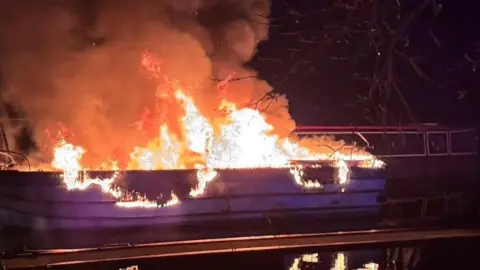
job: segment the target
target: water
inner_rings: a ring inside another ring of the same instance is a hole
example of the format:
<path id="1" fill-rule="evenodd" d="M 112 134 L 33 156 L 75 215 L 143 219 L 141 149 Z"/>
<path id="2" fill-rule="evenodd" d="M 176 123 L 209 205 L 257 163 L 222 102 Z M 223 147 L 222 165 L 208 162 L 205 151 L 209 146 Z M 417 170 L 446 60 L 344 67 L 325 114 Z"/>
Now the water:
<path id="1" fill-rule="evenodd" d="M 307 249 L 293 252 L 289 251 L 260 252 L 195 256 L 157 259 L 148 259 L 132 261 L 107 262 L 66 267 L 53 267 L 53 269 L 115 269 L 144 270 L 148 269 L 163 270 L 193 269 L 224 270 L 236 269 L 247 270 L 305 270 L 309 269 L 322 270 L 409 270 L 440 269 L 459 270 L 480 269 L 480 257 L 477 252 L 480 248 L 480 239 L 463 239 L 461 240 L 447 240 L 417 243 L 410 243 L 403 246 L 392 246 L 360 247 L 348 250 L 336 249 Z"/>

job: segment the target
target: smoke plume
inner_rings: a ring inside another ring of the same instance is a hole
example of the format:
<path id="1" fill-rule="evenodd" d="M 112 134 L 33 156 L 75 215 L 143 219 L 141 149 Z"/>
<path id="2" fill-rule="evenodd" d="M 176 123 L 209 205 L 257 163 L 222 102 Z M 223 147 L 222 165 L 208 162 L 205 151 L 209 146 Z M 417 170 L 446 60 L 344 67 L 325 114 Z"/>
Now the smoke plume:
<path id="1" fill-rule="evenodd" d="M 154 108 L 157 82 L 150 79 L 140 65 L 142 53 L 149 50 L 159 61 L 162 75 L 185 86 L 188 94 L 193 96 L 203 113 L 213 118 L 220 96 L 232 100 L 240 106 L 259 99 L 272 89 L 266 82 L 253 78 L 231 82 L 223 92 L 217 88 L 218 81 L 230 76 L 237 77 L 247 77 L 256 75 L 255 71 L 243 67 L 255 54 L 258 43 L 266 39 L 268 35 L 268 20 L 270 5 L 268 0 L 196 0 L 142 1 L 120 0 L 89 1 L 33 0 L 5 0 L 0 3 L 0 64 L 3 80 L 2 98 L 24 111 L 29 123 L 33 128 L 34 138 L 42 152 L 42 146 L 49 143 L 45 130 L 55 130 L 60 122 L 74 132 L 76 142 L 86 148 L 92 161 L 102 161 L 120 146 L 134 145 L 139 143 L 132 124 L 138 120 L 145 107 Z M 286 99 L 281 98 L 268 105 L 268 120 L 283 134 L 291 130 L 294 125 L 289 116 Z M 259 109 L 267 104 L 258 104 Z"/>

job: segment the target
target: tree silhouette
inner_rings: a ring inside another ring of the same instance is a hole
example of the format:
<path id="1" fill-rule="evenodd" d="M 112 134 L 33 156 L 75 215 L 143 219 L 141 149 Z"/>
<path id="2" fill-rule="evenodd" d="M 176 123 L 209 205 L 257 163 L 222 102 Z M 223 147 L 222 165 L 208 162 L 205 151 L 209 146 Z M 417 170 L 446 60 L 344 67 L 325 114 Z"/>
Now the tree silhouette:
<path id="1" fill-rule="evenodd" d="M 350 94 L 357 97 L 356 102 L 366 109 L 371 122 L 382 124 L 401 121 L 408 122 L 426 121 L 422 114 L 429 113 L 440 121 L 458 121 L 458 117 L 466 114 L 475 115 L 472 111 L 478 107 L 478 88 L 480 81 L 476 75 L 476 67 L 480 62 L 480 42 L 480 36 L 472 21 L 475 17 L 473 12 L 475 4 L 469 4 L 462 1 L 450 1 L 444 4 L 436 0 L 392 0 L 386 1 L 372 0 L 283 1 L 284 11 L 272 14 L 270 39 L 285 45 L 281 50 L 290 57 L 278 57 L 279 52 L 259 56 L 257 60 L 277 62 L 273 65 L 284 66 L 283 70 L 275 72 L 269 79 L 275 88 L 275 94 L 283 94 L 280 85 L 302 72 L 310 72 L 315 76 L 330 68 L 338 73 L 341 80 L 357 80 L 356 89 Z M 448 116 L 448 110 L 456 111 Z"/>

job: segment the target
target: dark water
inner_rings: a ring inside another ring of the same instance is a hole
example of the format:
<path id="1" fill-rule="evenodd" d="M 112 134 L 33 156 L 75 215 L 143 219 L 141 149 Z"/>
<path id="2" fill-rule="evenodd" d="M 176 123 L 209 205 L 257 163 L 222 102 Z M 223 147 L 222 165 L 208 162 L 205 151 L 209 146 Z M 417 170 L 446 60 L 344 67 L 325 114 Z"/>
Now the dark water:
<path id="1" fill-rule="evenodd" d="M 276 269 L 287 270 L 305 270 L 309 269 L 324 270 L 384 270 L 411 270 L 440 269 L 459 270 L 480 269 L 480 239 L 463 239 L 461 240 L 449 240 L 412 244 L 407 244 L 403 246 L 388 246 L 364 247 L 346 250 L 336 249 L 307 249 L 295 252 L 286 251 L 241 253 L 233 254 L 222 254 L 156 259 L 148 259 L 133 261 L 127 261 L 107 262 L 66 267 L 54 267 L 53 269 L 118 269 L 141 270 L 150 269 L 167 270 L 190 269 L 206 269 L 215 270 L 219 269 L 264 270 Z"/>

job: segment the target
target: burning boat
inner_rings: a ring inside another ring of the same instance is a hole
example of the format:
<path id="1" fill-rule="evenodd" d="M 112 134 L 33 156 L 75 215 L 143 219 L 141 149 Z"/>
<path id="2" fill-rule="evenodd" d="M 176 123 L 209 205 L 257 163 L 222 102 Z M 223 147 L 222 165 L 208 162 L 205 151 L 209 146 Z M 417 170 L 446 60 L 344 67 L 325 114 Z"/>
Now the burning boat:
<path id="1" fill-rule="evenodd" d="M 377 206 L 376 197 L 383 191 L 384 180 L 378 173 L 385 163 L 363 149 L 326 137 L 303 140 L 289 136 L 282 125 L 290 126 L 291 119 L 279 121 L 250 106 L 241 106 L 229 99 L 225 91 L 227 80 L 216 86 L 220 97 L 214 111 L 202 109 L 198 106 L 188 87 L 164 76 L 154 58 L 146 51 L 141 62 L 145 69 L 158 84 L 154 111 L 146 109 L 140 121 L 135 125 L 137 134 L 128 138 L 139 141 L 133 146 L 126 141 L 122 146 L 129 155 L 115 155 L 101 165 L 92 153 L 104 146 L 96 141 L 94 148 L 82 143 L 90 141 L 90 133 L 82 140 L 73 135 L 71 129 L 61 126 L 54 132 L 47 133 L 50 144 L 45 152 L 51 152 L 49 162 L 20 162 L 5 140 L 5 149 L 2 153 L 4 171 L 0 171 L 0 224 L 40 229 L 67 228 L 91 228 L 189 224 L 215 220 L 265 218 L 273 215 L 285 217 L 303 215 L 329 218 L 344 214 L 361 213 L 376 214 Z"/>
<path id="2" fill-rule="evenodd" d="M 378 172 L 385 164 L 370 154 L 352 146 L 333 150 L 332 146 L 327 145 L 328 152 L 321 146 L 311 147 L 312 140 L 304 141 L 278 137 L 267 132 L 270 127 L 258 112 L 250 109 L 236 111 L 232 110 L 230 116 L 232 122 L 220 127 L 220 135 L 207 136 L 201 132 L 215 134 L 206 120 L 200 134 L 193 128 L 191 133 L 186 132 L 186 143 L 174 142 L 179 147 L 167 149 L 161 147 L 173 145 L 165 127 L 160 127 L 159 148 L 134 148 L 128 169 L 120 169 L 113 161 L 107 171 L 105 167 L 91 168 L 82 166 L 83 148 L 68 142 L 63 134 L 53 150 L 53 159 L 48 170 L 27 171 L 7 169 L 17 164 L 8 148 L 2 152 L 6 158 L 5 170 L 0 172 L 0 190 L 1 224 L 5 226 L 16 226 L 40 229 L 94 228 L 189 224 L 210 222 L 216 220 L 264 219 L 273 216 L 292 217 L 304 216 L 330 218 L 354 214 L 375 215 L 378 211 L 377 196 L 383 191 L 384 180 Z M 318 138 L 317 142 L 333 144 L 331 139 Z M 194 165 L 188 165 L 191 159 L 191 152 L 196 152 Z M 181 92 L 177 92 L 177 99 L 187 99 Z M 190 111 L 196 112 L 192 102 Z M 202 119 L 200 115 L 195 120 Z"/>
<path id="3" fill-rule="evenodd" d="M 37 229 L 68 228 L 93 228 L 165 225 L 170 226 L 218 221 L 247 219 L 251 220 L 279 216 L 285 217 L 312 216 L 327 218 L 360 214 L 375 215 L 378 211 L 377 196 L 383 191 L 384 181 L 380 176 L 371 177 L 361 169 L 352 169 L 352 175 L 357 176 L 343 183 L 336 182 L 332 174 L 334 169 L 327 167 L 315 168 L 317 178 L 312 178 L 309 182 L 292 174 L 292 169 L 226 169 L 216 171 L 214 179 L 206 186 L 201 195 L 196 195 L 199 187 L 190 184 L 201 173 L 193 170 L 109 172 L 90 172 L 88 177 L 82 176 L 78 178 L 76 187 L 60 182 L 62 175 L 58 173 L 1 172 L 1 180 L 2 194 L 0 200 L 2 215 L 1 225 L 28 227 Z M 100 180 L 104 175 L 118 174 L 122 176 L 123 187 L 110 188 L 109 180 Z M 136 190 L 137 194 L 133 193 L 128 194 L 128 190 Z"/>
<path id="4" fill-rule="evenodd" d="M 438 176 L 436 184 L 427 181 L 425 167 L 421 170 L 413 170 L 414 166 L 436 162 L 445 162 L 451 165 L 429 172 L 446 173 L 446 169 L 452 170 L 453 161 L 460 160 L 455 173 L 467 172 L 473 167 L 468 161 L 476 161 L 476 135 L 470 130 L 456 131 L 438 127 L 424 127 L 423 131 L 416 127 L 405 127 L 408 131 L 388 131 L 388 136 L 409 134 L 427 136 L 418 149 L 424 152 L 415 153 L 382 155 L 379 148 L 375 149 L 379 156 L 395 165 L 399 162 L 413 162 L 406 171 L 410 176 L 397 181 L 393 178 L 404 165 L 394 167 L 392 172 L 383 170 L 384 163 L 373 155 L 360 151 L 359 140 L 346 144 L 329 155 L 314 148 L 302 148 L 302 143 L 281 144 L 276 140 L 273 147 L 263 153 L 274 153 L 273 156 L 262 154 L 261 144 L 257 144 L 258 151 L 246 152 L 247 156 L 252 152 L 253 158 L 242 158 L 241 150 L 222 160 L 217 153 L 209 161 L 194 168 L 159 169 L 150 157 L 155 153 L 136 160 L 143 167 L 123 170 L 114 167 L 107 171 L 83 168 L 81 162 L 84 149 L 62 140 L 54 148 L 53 171 L 28 171 L 8 170 L 0 171 L 0 187 L 1 225 L 6 226 L 18 226 L 39 229 L 99 228 L 153 226 L 176 226 L 186 224 L 204 224 L 215 221 L 263 220 L 274 217 L 293 219 L 303 217 L 332 219 L 357 216 L 378 217 L 382 203 L 378 201 L 379 195 L 386 195 L 388 186 L 397 186 L 396 190 L 388 192 L 390 197 L 400 190 L 398 184 L 410 183 L 411 187 L 407 193 L 412 197 L 422 186 L 439 187 Z M 368 129 L 350 131 L 340 130 L 333 131 L 328 127 L 317 127 L 315 131 L 309 131 L 309 135 L 343 135 L 350 134 L 372 143 L 375 135 L 386 133 Z M 446 145 L 435 140 L 440 135 L 446 135 Z M 282 148 L 298 147 L 294 155 Z M 445 145 L 445 154 L 440 156 L 441 149 L 437 145 Z M 300 127 L 297 135 L 307 134 Z M 390 183 L 386 183 L 386 175 L 390 173 Z M 425 197 L 419 196 L 421 202 L 428 202 Z M 466 183 L 458 183 L 464 191 Z M 449 193 L 456 192 L 450 184 Z M 457 134 L 462 134 L 461 140 L 456 140 Z M 260 152 L 260 160 L 254 156 Z"/>
<path id="5" fill-rule="evenodd" d="M 367 154 L 336 152 L 327 157 L 322 154 L 309 153 L 302 159 L 300 154 L 295 160 L 284 154 L 283 159 L 277 141 L 273 157 L 267 155 L 255 161 L 256 152 L 252 152 L 252 159 L 244 159 L 244 163 L 234 163 L 230 166 L 199 166 L 195 169 L 157 170 L 84 170 L 80 162 L 83 149 L 62 140 L 55 149 L 53 164 L 57 171 L 26 171 L 8 170 L 0 171 L 0 187 L 1 224 L 5 226 L 17 226 L 38 229 L 104 228 L 113 227 L 131 227 L 161 225 L 170 226 L 210 222 L 216 220 L 256 220 L 276 216 L 291 218 L 302 216 L 329 218 L 356 215 L 376 215 L 378 211 L 377 196 L 383 192 L 384 180 L 379 171 L 384 163 Z M 241 160 L 238 155 L 233 160 Z"/>

